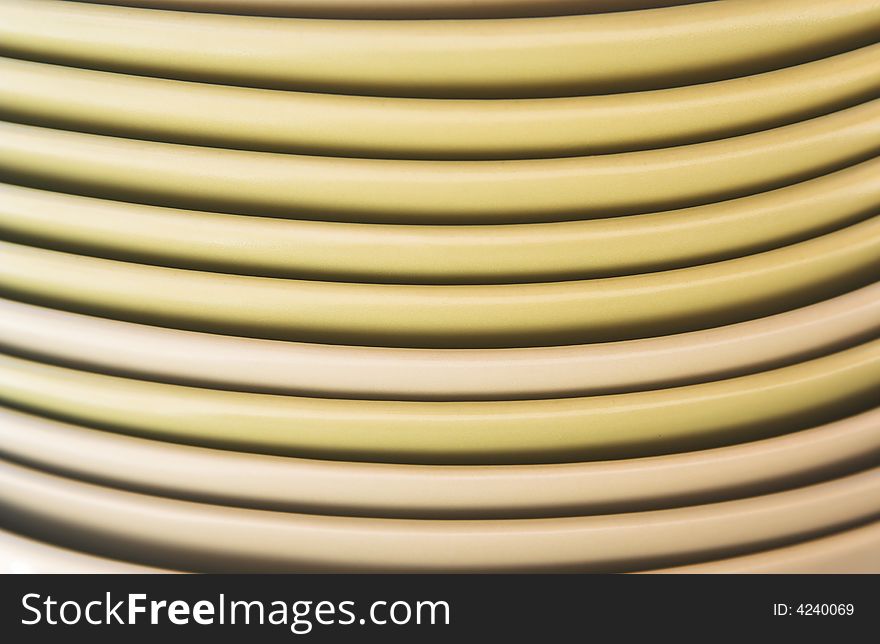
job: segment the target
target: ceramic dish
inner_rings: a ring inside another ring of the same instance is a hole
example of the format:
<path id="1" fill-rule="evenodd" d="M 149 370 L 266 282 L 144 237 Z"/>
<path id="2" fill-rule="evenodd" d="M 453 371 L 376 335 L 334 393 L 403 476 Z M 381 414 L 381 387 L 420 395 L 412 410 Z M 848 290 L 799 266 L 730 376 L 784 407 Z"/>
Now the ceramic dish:
<path id="1" fill-rule="evenodd" d="M 691 145 L 615 154 L 557 158 L 488 161 L 441 161 L 350 158 L 283 154 L 193 146 L 112 137 L 5 122 L 0 123 L 0 171 L 19 182 L 95 196 L 166 206 L 301 219 L 417 224 L 501 224 L 566 220 L 667 210 L 739 197 L 805 180 L 875 156 L 880 150 L 880 99 L 819 117 L 762 132 Z"/>
<path id="2" fill-rule="evenodd" d="M 880 468 L 823 483 L 773 494 L 713 504 L 649 512 L 551 519 L 469 520 L 420 520 L 357 518 L 297 514 L 214 506 L 145 495 L 79 482 L 2 461 L 0 465 L 0 503 L 11 525 L 60 536 L 70 548 L 86 546 L 95 553 L 160 566 L 194 571 L 399 572 L 627 571 L 689 563 L 781 545 L 877 518 L 880 505 Z"/>
<path id="3" fill-rule="evenodd" d="M 0 113 L 12 120 L 99 133 L 163 141 L 269 151 L 368 157 L 486 159 L 564 156 L 616 152 L 705 141 L 783 125 L 853 105 L 880 93 L 880 45 L 873 46 L 755 76 L 647 92 L 564 98 L 499 100 L 409 99 L 266 90 L 161 79 L 52 65 L 8 58 L 0 59 L 0 74 L 5 78 L 0 93 Z"/>
<path id="4" fill-rule="evenodd" d="M 880 409 L 791 434 L 727 447 L 641 459 L 548 465 L 462 466 L 421 466 L 312 460 L 208 449 L 143 439 L 69 424 L 0 407 L 0 454 L 16 461 L 85 480 L 163 496 L 228 505 L 319 514 L 405 518 L 527 518 L 641 511 L 714 502 L 771 492 L 817 482 L 876 464 L 880 459 Z"/>
<path id="5" fill-rule="evenodd" d="M 179 442 L 252 451 L 341 460 L 458 464 L 542 463 L 634 457 L 709 448 L 771 436 L 843 417 L 875 403 L 880 374 L 880 339 L 832 355 L 780 369 L 720 381 L 645 392 L 563 399 L 469 402 L 426 402 L 326 399 L 224 391 L 142 381 L 73 370 L 0 355 L 0 399 L 11 405 L 109 429 Z"/>
<path id="6" fill-rule="evenodd" d="M 826 301 L 765 318 L 690 333 L 598 344 L 512 349 L 402 349 L 286 342 L 190 332 L 87 316 L 0 298 L 0 348 L 47 362 L 81 366 L 88 370 L 172 383 L 256 392 L 366 399 L 413 400 L 491 400 L 548 398 L 654 389 L 720 379 L 778 367 L 826 354 L 876 336 L 880 328 L 880 283 Z"/>
<path id="7" fill-rule="evenodd" d="M 655 10 L 577 16 L 449 21 L 422 20 L 310 20 L 190 13 L 41 0 L 6 0 L 0 4 L 0 39 L 3 52 L 17 57 L 151 75 L 248 85 L 371 94 L 426 96 L 547 96 L 654 88 L 696 83 L 785 67 L 874 42 L 880 22 L 880 8 L 874 0 L 852 0 L 830 3 L 825 0 L 735 0 L 701 3 Z"/>

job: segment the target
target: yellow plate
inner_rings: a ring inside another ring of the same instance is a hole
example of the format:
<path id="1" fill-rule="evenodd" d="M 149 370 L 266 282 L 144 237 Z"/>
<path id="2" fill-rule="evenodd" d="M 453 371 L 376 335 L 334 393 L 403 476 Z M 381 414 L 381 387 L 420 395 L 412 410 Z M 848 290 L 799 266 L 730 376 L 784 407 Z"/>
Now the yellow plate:
<path id="1" fill-rule="evenodd" d="M 811 178 L 875 156 L 880 149 L 880 99 L 804 122 L 753 134 L 686 146 L 599 156 L 497 161 L 430 161 L 320 157 L 200 147 L 126 139 L 0 122 L 0 169 L 15 182 L 27 182 L 67 191 L 154 204 L 301 219 L 346 220 L 379 223 L 506 223 L 566 220 L 662 210 L 737 197 Z"/>
<path id="2" fill-rule="evenodd" d="M 627 339 L 693 330 L 751 319 L 806 305 L 869 283 L 880 277 L 880 216 L 827 235 L 760 254 L 683 269 L 632 276 L 561 282 L 466 286 L 396 285 L 286 280 L 167 268 L 83 256 L 0 242 L 0 291 L 12 298 L 116 318 L 180 328 L 277 339 L 344 344 L 474 348 L 547 345 Z"/>
<path id="3" fill-rule="evenodd" d="M 813 180 L 743 198 L 674 211 L 584 221 L 508 225 L 452 226 L 358 224 L 280 219 L 180 210 L 98 199 L 0 184 L 0 230 L 7 239 L 123 260 L 250 275 L 382 283 L 465 284 L 543 281 L 621 275 L 684 267 L 764 251 L 851 224 L 875 214 L 880 200 L 880 159 L 874 159 Z"/>
<path id="4" fill-rule="evenodd" d="M 539 463 L 635 457 L 708 448 L 780 434 L 854 413 L 875 401 L 880 379 L 880 339 L 822 358 L 766 372 L 707 383 L 643 392 L 576 398 L 506 401 L 428 402 L 327 399 L 225 391 L 150 382 L 96 374 L 0 355 L 0 398 L 7 404 L 99 427 L 168 440 L 249 451 L 331 459 L 395 462 L 465 464 Z"/>
<path id="5" fill-rule="evenodd" d="M 664 87 L 708 81 L 789 66 L 875 42 L 880 22 L 880 5 L 874 0 L 728 0 L 652 10 L 579 16 L 448 21 L 426 20 L 318 20 L 187 13 L 39 0 L 4 0 L 0 5 L 0 52 L 17 57 L 150 75 L 247 85 L 377 94 L 490 97 L 556 95 Z"/>
<path id="6" fill-rule="evenodd" d="M 264 90 L 133 76 L 0 58 L 0 114 L 7 118 L 42 125 L 155 140 L 257 150 L 368 157 L 477 159 L 545 157 L 615 152 L 698 142 L 751 132 L 814 117 L 875 97 L 880 89 L 880 44 L 764 74 L 711 83 L 647 92 L 568 98 L 497 100 L 406 99 Z"/>

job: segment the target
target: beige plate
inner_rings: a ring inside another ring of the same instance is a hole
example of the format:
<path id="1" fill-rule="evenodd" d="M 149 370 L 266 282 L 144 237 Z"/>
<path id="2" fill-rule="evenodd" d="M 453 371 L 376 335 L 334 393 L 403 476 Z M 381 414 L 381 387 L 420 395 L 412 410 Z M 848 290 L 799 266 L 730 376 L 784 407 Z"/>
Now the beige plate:
<path id="1" fill-rule="evenodd" d="M 4 462 L 0 466 L 0 502 L 11 525 L 59 536 L 75 548 L 80 541 L 101 554 L 158 565 L 190 570 L 263 571 L 374 571 L 397 572 L 434 571 L 627 571 L 695 562 L 780 545 L 876 518 L 880 507 L 880 468 L 827 482 L 769 495 L 686 508 L 599 516 L 547 519 L 468 520 L 418 520 L 358 518 L 294 514 L 207 505 L 139 494 L 79 482 Z"/>
<path id="2" fill-rule="evenodd" d="M 311 460 L 208 449 L 149 440 L 100 431 L 0 408 L 0 455 L 41 468 L 92 481 L 170 497 L 228 505 L 319 514 L 411 518 L 528 518 L 648 510 L 711 502 L 770 492 L 818 481 L 877 463 L 880 458 L 880 409 L 788 435 L 723 448 L 629 460 L 530 466 L 423 466 Z"/>

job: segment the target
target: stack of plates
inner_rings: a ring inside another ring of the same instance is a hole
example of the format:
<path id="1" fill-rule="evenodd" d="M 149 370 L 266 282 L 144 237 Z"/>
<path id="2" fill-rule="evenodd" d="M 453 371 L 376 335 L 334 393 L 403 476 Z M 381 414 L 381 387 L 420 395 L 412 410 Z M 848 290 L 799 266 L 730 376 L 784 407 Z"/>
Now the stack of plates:
<path id="1" fill-rule="evenodd" d="M 9 570 L 372 571 L 880 571 L 880 48 L 880 0 L 625 0 L 101 0 L 4 0 L 0 10 L 0 449 L 0 563 Z"/>

